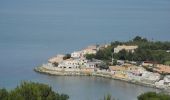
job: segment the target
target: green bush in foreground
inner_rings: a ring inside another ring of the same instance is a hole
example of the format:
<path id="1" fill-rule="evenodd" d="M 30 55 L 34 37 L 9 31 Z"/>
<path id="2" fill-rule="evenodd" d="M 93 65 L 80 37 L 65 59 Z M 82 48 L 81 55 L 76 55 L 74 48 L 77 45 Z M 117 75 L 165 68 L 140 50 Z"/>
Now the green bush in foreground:
<path id="1" fill-rule="evenodd" d="M 149 92 L 142 94 L 139 96 L 138 95 L 138 100 L 170 100 L 170 95 L 168 95 L 161 93 L 152 92 Z"/>
<path id="2" fill-rule="evenodd" d="M 39 83 L 29 82 L 23 82 L 13 90 L 9 91 L 8 91 L 5 89 L 0 89 L 0 100 L 68 100 L 69 98 L 69 96 L 65 94 L 59 94 L 53 91 L 52 91 L 51 87 L 50 87 L 47 85 Z M 151 92 L 147 92 L 142 94 L 137 97 L 138 99 L 139 100 L 170 100 L 170 95 L 165 94 L 161 93 Z M 119 99 L 115 99 L 110 96 L 112 95 L 106 95 L 103 100 L 117 100 Z"/>
<path id="3" fill-rule="evenodd" d="M 170 95 L 165 94 L 161 93 L 151 92 L 147 92 L 142 94 L 137 97 L 138 99 L 139 100 L 170 100 Z M 105 98 L 101 100 L 117 100 L 119 99 L 115 99 L 110 96 L 112 95 L 107 95 L 103 97 Z"/>
<path id="4" fill-rule="evenodd" d="M 22 82 L 19 87 L 18 85 L 17 88 L 13 89 L 15 90 L 8 91 L 5 89 L 0 89 L 0 100 L 68 100 L 69 96 L 68 95 L 55 93 L 56 92 L 52 91 L 51 87 L 50 87 L 47 85 L 38 83 L 30 82 Z"/>

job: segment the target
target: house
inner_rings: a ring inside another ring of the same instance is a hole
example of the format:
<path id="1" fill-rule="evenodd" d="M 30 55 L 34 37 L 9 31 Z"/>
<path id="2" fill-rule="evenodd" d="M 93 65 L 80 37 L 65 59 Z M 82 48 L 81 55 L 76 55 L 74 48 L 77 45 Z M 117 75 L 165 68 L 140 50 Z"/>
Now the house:
<path id="1" fill-rule="evenodd" d="M 79 58 L 83 56 L 82 53 L 82 51 L 73 51 L 75 52 L 71 53 L 71 57 L 74 58 Z"/>
<path id="2" fill-rule="evenodd" d="M 97 50 L 95 49 L 91 49 L 87 48 L 82 50 L 82 55 L 91 54 L 96 54 L 97 52 Z"/>
<path id="3" fill-rule="evenodd" d="M 95 62 L 89 62 L 85 63 L 84 67 L 81 67 L 81 71 L 86 72 L 94 72 L 96 67 L 97 66 Z"/>
<path id="4" fill-rule="evenodd" d="M 95 68 L 97 66 L 95 62 L 89 62 L 85 63 L 86 68 Z"/>
<path id="5" fill-rule="evenodd" d="M 127 72 L 127 68 L 126 67 L 116 66 L 109 66 L 109 69 L 112 75 L 112 77 L 120 78 L 127 79 L 128 77 Z"/>
<path id="6" fill-rule="evenodd" d="M 155 82 L 155 85 L 158 87 L 164 86 L 164 80 L 159 80 L 161 81 Z"/>
<path id="7" fill-rule="evenodd" d="M 141 78 L 142 76 L 142 81 L 151 82 L 151 83 L 154 82 L 158 81 L 160 78 L 160 74 L 158 73 L 156 73 L 145 71 L 143 72 Z"/>
<path id="8" fill-rule="evenodd" d="M 96 54 L 97 52 L 97 45 L 93 45 L 89 46 L 86 48 L 82 50 L 81 50 L 83 55 L 90 54 Z"/>
<path id="9" fill-rule="evenodd" d="M 85 65 L 88 61 L 86 58 L 82 57 L 80 58 L 74 58 L 74 60 L 78 62 L 80 66 L 81 68 L 81 66 L 85 66 Z"/>
<path id="10" fill-rule="evenodd" d="M 81 69 L 81 71 L 89 73 L 90 71 L 90 73 L 96 71 L 97 71 L 98 68 L 97 67 L 103 62 L 100 60 L 94 59 L 90 60 L 84 59 L 86 58 L 80 58 L 82 59 L 77 59 L 79 60 L 79 64 Z"/>
<path id="11" fill-rule="evenodd" d="M 164 83 L 169 85 L 170 87 L 170 75 L 166 75 L 164 78 Z"/>
<path id="12" fill-rule="evenodd" d="M 70 68 L 68 69 L 75 68 L 79 68 L 80 66 L 78 61 L 73 59 L 68 59 L 66 60 L 65 60 L 59 63 L 58 68 Z"/>
<path id="13" fill-rule="evenodd" d="M 74 69 L 79 68 L 89 68 L 94 70 L 94 68 L 96 68 L 100 62 L 98 60 L 94 60 L 90 61 L 85 58 L 72 58 L 65 60 L 61 62 L 58 64 L 58 68 Z"/>
<path id="14" fill-rule="evenodd" d="M 157 64 L 155 68 L 154 67 L 154 71 L 156 71 L 160 73 L 163 73 L 170 74 L 170 66 L 161 64 Z"/>
<path id="15" fill-rule="evenodd" d="M 157 64 L 157 62 L 149 61 L 144 61 L 142 64 L 142 66 L 148 67 L 152 67 Z"/>
<path id="16" fill-rule="evenodd" d="M 88 60 L 84 65 L 86 68 L 90 68 L 97 69 L 103 62 L 101 60 L 93 59 L 92 60 Z"/>
<path id="17" fill-rule="evenodd" d="M 125 61 L 123 60 L 117 60 L 117 64 L 120 65 L 124 65 L 125 63 Z"/>
<path id="18" fill-rule="evenodd" d="M 134 46 L 120 45 L 119 45 L 115 48 L 114 49 L 114 53 L 118 53 L 122 50 L 126 50 L 128 52 L 132 52 L 133 53 L 136 48 L 137 50 L 138 46 L 134 45 Z"/>
<path id="19" fill-rule="evenodd" d="M 146 70 L 144 68 L 135 66 L 131 66 L 129 67 L 128 68 L 128 73 L 135 76 L 142 76 L 142 73 Z"/>
<path id="20" fill-rule="evenodd" d="M 63 57 L 66 56 L 61 54 L 59 55 L 58 55 L 49 59 L 48 62 L 51 63 L 58 63 L 63 61 Z"/>
<path id="21" fill-rule="evenodd" d="M 124 64 L 120 67 L 125 67 L 126 69 L 126 74 L 127 74 L 129 79 L 131 79 L 140 80 L 140 79 L 142 75 L 142 73 L 146 70 L 142 67 L 136 66 L 132 64 L 126 63 Z"/>
<path id="22" fill-rule="evenodd" d="M 72 53 L 71 52 L 71 57 L 74 58 L 79 58 L 83 57 L 87 54 L 96 54 L 97 52 L 97 46 L 95 45 L 91 45 L 93 46 L 88 46 L 88 47 L 80 51 L 76 51 Z"/>
<path id="23" fill-rule="evenodd" d="M 155 85 L 160 86 L 158 87 L 162 86 L 162 87 L 166 85 L 167 87 L 167 85 L 170 86 L 170 75 L 166 75 L 163 80 L 158 81 L 160 82 L 155 82 Z"/>

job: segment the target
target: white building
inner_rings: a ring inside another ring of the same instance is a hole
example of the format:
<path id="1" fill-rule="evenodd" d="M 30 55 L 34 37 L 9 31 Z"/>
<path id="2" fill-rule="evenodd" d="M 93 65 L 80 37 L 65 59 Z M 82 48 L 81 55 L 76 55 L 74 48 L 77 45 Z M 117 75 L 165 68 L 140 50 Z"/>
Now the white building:
<path id="1" fill-rule="evenodd" d="M 85 67 L 88 68 L 95 68 L 97 66 L 95 62 L 87 62 L 86 64 L 85 62 Z"/>
<path id="2" fill-rule="evenodd" d="M 159 80 L 161 81 L 155 82 L 155 85 L 158 87 L 160 87 L 164 86 L 164 80 Z"/>
<path id="3" fill-rule="evenodd" d="M 164 81 L 165 83 L 170 85 L 170 75 L 168 75 L 164 77 Z"/>
<path id="4" fill-rule="evenodd" d="M 142 61 L 142 66 L 146 66 L 147 68 L 147 66 L 152 67 L 153 66 L 155 62 L 148 61 L 144 61 L 143 63 Z"/>
<path id="5" fill-rule="evenodd" d="M 60 63 L 59 62 L 58 68 L 79 68 L 80 66 L 78 61 L 76 60 L 70 59 L 66 59 L 68 60 L 65 60 Z"/>
<path id="6" fill-rule="evenodd" d="M 71 57 L 74 58 L 79 58 L 83 56 L 82 53 L 82 51 L 76 51 L 72 53 L 71 52 Z"/>
<path id="7" fill-rule="evenodd" d="M 82 50 L 82 55 L 91 54 L 96 54 L 97 52 L 97 50 L 95 49 L 91 49 L 87 48 Z"/>
<path id="8" fill-rule="evenodd" d="M 93 46 L 89 46 L 86 48 L 80 51 L 76 51 L 72 53 L 71 52 L 71 57 L 74 58 L 79 58 L 83 57 L 87 54 L 96 54 L 97 52 L 97 46 L 95 45 Z"/>
<path id="9" fill-rule="evenodd" d="M 160 78 L 160 74 L 156 73 L 148 72 L 149 71 L 144 71 L 142 74 L 142 78 L 143 80 L 154 81 L 158 81 Z"/>
<path id="10" fill-rule="evenodd" d="M 82 57 L 82 58 L 73 59 L 76 60 L 79 64 L 80 66 L 84 66 L 88 61 L 86 58 Z"/>
<path id="11" fill-rule="evenodd" d="M 118 53 L 120 52 L 118 51 L 125 50 L 128 52 L 132 52 L 133 53 L 136 48 L 137 50 L 138 46 L 134 45 L 136 46 L 129 46 L 123 45 L 119 45 L 115 48 L 114 49 L 114 53 Z"/>

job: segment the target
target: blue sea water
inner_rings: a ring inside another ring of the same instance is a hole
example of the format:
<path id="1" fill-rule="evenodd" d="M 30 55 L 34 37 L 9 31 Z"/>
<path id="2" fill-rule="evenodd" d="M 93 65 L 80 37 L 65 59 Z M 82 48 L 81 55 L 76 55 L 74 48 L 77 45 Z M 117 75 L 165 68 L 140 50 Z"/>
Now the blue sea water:
<path id="1" fill-rule="evenodd" d="M 69 94 L 72 100 L 97 100 L 103 97 L 103 95 L 109 93 L 121 100 L 135 100 L 136 96 L 146 91 L 156 91 L 158 90 L 134 85 L 118 81 L 92 77 L 58 77 L 42 75 L 34 72 L 32 68 L 47 62 L 47 59 L 59 53 L 69 53 L 75 50 L 78 50 L 90 44 L 108 43 L 115 40 L 125 41 L 131 39 L 137 35 L 143 36 L 152 40 L 168 41 L 170 38 L 170 0 L 1 0 L 0 3 L 0 87 L 11 89 L 17 86 L 22 80 L 26 80 L 40 82 L 48 84 L 53 87 L 54 90 Z"/>

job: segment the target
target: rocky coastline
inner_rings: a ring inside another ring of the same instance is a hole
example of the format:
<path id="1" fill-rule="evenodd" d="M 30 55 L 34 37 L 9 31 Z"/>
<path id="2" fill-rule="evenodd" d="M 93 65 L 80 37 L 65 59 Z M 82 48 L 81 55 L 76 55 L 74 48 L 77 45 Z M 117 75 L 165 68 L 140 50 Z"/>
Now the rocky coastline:
<path id="1" fill-rule="evenodd" d="M 157 85 L 145 82 L 133 80 L 126 79 L 114 77 L 108 72 L 94 72 L 88 73 L 81 71 L 73 71 L 75 72 L 71 71 L 59 71 L 53 70 L 43 67 L 37 67 L 33 69 L 35 70 L 34 71 L 39 73 L 55 76 L 90 76 L 101 77 L 117 80 L 127 82 L 133 84 L 142 86 L 149 87 L 153 88 L 158 89 L 162 92 L 169 94 L 170 94 L 170 88 L 168 87 L 158 87 Z"/>

